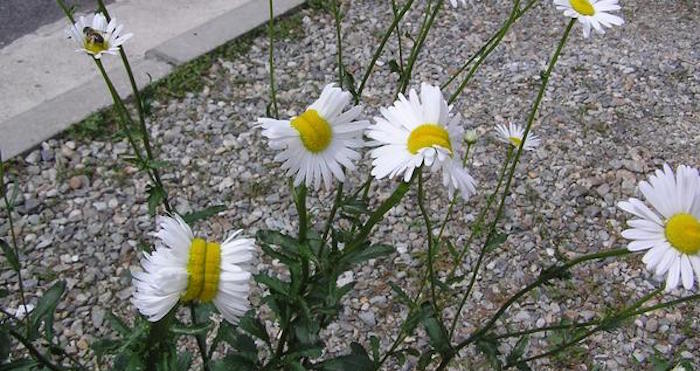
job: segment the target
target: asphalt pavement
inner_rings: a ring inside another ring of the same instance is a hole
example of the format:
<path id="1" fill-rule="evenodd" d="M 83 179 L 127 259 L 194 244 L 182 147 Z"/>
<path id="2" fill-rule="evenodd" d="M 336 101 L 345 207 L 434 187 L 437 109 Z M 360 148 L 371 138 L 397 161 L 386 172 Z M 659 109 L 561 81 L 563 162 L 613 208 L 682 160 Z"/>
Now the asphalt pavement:
<path id="1" fill-rule="evenodd" d="M 55 0 L 0 0 L 0 48 L 10 43 L 23 35 L 34 32 L 38 28 L 42 26 L 56 21 L 64 16 L 62 11 L 57 4 Z M 66 0 L 67 5 L 74 6 L 81 11 L 93 10 L 97 8 L 97 2 L 94 0 Z M 114 0 L 107 0 L 107 4 L 112 3 Z"/>

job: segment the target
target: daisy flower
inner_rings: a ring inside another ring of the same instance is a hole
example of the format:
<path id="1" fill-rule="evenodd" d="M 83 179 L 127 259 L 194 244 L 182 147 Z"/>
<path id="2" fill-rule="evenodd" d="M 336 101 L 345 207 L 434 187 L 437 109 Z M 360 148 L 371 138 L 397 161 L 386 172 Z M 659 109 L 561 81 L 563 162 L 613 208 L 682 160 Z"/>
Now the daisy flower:
<path id="1" fill-rule="evenodd" d="M 517 149 L 523 141 L 524 129 L 523 127 L 517 124 L 509 123 L 507 127 L 502 124 L 497 125 L 495 129 L 497 133 L 497 138 L 498 140 L 507 144 L 510 144 Z M 523 147 L 524 150 L 531 151 L 535 150 L 540 145 L 540 139 L 531 132 L 528 135 L 526 142 Z"/>
<path id="2" fill-rule="evenodd" d="M 223 243 L 211 242 L 194 236 L 189 226 L 178 215 L 171 216 L 159 216 L 156 221 L 160 228 L 155 235 L 159 240 L 156 249 L 141 260 L 142 272 L 132 272 L 135 291 L 132 302 L 149 321 L 158 321 L 171 311 L 178 302 L 187 302 L 196 301 L 204 303 L 212 302 L 228 322 L 235 324 L 249 308 L 248 296 L 249 292 L 250 266 L 254 256 L 255 247 L 253 239 L 239 238 L 240 230 L 233 233 Z"/>
<path id="3" fill-rule="evenodd" d="M 680 280 L 685 288 L 689 290 L 693 287 L 694 273 L 700 283 L 700 176 L 697 168 L 680 165 L 675 172 L 665 163 L 662 170 L 658 169 L 648 180 L 640 182 L 639 189 L 654 210 L 648 208 L 643 202 L 635 198 L 618 203 L 619 208 L 639 218 L 626 221 L 630 228 L 622 232 L 622 236 L 632 241 L 627 246 L 628 250 L 633 251 L 649 250 L 642 259 L 649 270 L 653 270 L 656 276 L 660 277 L 666 274 L 666 291 L 670 291 L 676 287 Z"/>
<path id="4" fill-rule="evenodd" d="M 457 7 L 459 6 L 459 2 L 460 3 L 465 6 L 467 5 L 466 0 L 450 0 L 451 5 L 456 8 Z"/>
<path id="5" fill-rule="evenodd" d="M 344 111 L 352 99 L 350 94 L 332 84 L 325 86 L 319 98 L 300 115 L 288 120 L 280 120 L 269 118 L 259 118 L 258 122 L 263 129 L 262 134 L 269 139 L 270 148 L 282 150 L 275 156 L 275 161 L 282 162 L 282 168 L 286 170 L 288 175 L 294 177 L 294 186 L 304 183 L 308 187 L 318 190 L 322 181 L 328 190 L 331 186 L 334 177 L 342 183 L 345 179 L 343 167 L 350 171 L 355 169 L 353 162 L 361 157 L 355 149 L 363 146 L 362 133 L 369 123 L 365 120 L 356 120 L 363 109 L 358 105 Z"/>
<path id="6" fill-rule="evenodd" d="M 392 107 L 380 109 L 383 117 L 375 117 L 376 124 L 369 127 L 366 135 L 375 141 L 371 144 L 378 147 L 369 152 L 373 160 L 371 174 L 378 179 L 402 176 L 406 183 L 411 179 L 416 168 L 426 165 L 433 171 L 442 170 L 443 185 L 447 187 L 451 198 L 456 189 L 466 201 L 475 191 L 475 181 L 462 165 L 459 154 L 463 132 L 457 117 L 450 117 L 450 109 L 439 88 L 423 82 L 420 95 L 412 88 L 407 99 L 402 93 Z"/>
<path id="7" fill-rule="evenodd" d="M 604 27 L 621 26 L 624 22 L 621 17 L 608 13 L 621 9 L 617 0 L 554 0 L 554 4 L 558 10 L 563 11 L 565 16 L 577 19 L 583 26 L 583 34 L 585 38 L 589 37 L 592 27 L 598 34 L 604 34 Z"/>
<path id="8" fill-rule="evenodd" d="M 75 40 L 79 46 L 78 52 L 84 52 L 92 56 L 96 59 L 100 59 L 103 54 L 110 54 L 115 55 L 119 52 L 119 47 L 126 41 L 134 35 L 130 33 L 122 35 L 123 25 L 117 25 L 115 17 L 108 23 L 104 15 L 100 13 L 96 13 L 90 22 L 82 15 L 75 24 L 71 26 L 67 33 L 69 37 Z"/>

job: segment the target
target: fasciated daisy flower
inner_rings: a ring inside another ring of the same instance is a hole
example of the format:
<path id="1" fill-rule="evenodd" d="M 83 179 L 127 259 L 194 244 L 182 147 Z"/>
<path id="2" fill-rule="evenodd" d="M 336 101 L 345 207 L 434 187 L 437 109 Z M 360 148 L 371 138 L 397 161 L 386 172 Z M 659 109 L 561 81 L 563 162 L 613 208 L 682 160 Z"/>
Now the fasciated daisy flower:
<path id="1" fill-rule="evenodd" d="M 345 179 L 343 167 L 348 170 L 355 170 L 353 162 L 361 157 L 355 149 L 363 147 L 362 133 L 369 123 L 367 120 L 356 120 L 363 110 L 358 106 L 345 110 L 351 100 L 351 95 L 330 83 L 323 90 L 320 97 L 300 115 L 288 120 L 280 120 L 269 118 L 261 118 L 257 121 L 263 129 L 262 134 L 269 139 L 270 148 L 283 150 L 275 156 L 275 161 L 282 162 L 282 168 L 287 170 L 288 175 L 294 177 L 294 185 L 303 184 L 318 190 L 322 181 L 329 190 L 335 177 L 342 183 Z"/>
<path id="2" fill-rule="evenodd" d="M 621 17 L 608 13 L 621 9 L 617 0 L 554 0 L 554 4 L 558 10 L 563 11 L 565 16 L 577 19 L 583 26 L 583 37 L 588 38 L 592 27 L 598 34 L 604 34 L 604 27 L 620 26 L 625 22 Z"/>
<path id="3" fill-rule="evenodd" d="M 255 249 L 254 240 L 238 237 L 241 231 L 236 231 L 222 243 L 212 242 L 194 236 L 189 226 L 178 215 L 157 217 L 159 229 L 155 235 L 159 240 L 157 247 L 151 254 L 146 254 L 141 263 L 143 271 L 132 273 L 135 291 L 132 302 L 149 321 L 158 321 L 168 314 L 177 303 L 196 301 L 204 303 L 212 302 L 228 322 L 235 324 L 249 308 L 249 287 L 250 271 Z"/>
<path id="4" fill-rule="evenodd" d="M 369 127 L 366 135 L 375 141 L 371 144 L 378 147 L 369 152 L 373 160 L 371 174 L 378 179 L 402 176 L 406 183 L 411 179 L 416 168 L 426 165 L 433 171 L 442 170 L 443 185 L 447 187 L 451 198 L 456 189 L 466 201 L 475 191 L 476 182 L 462 165 L 459 153 L 464 129 L 459 125 L 457 117 L 450 117 L 450 109 L 439 88 L 423 83 L 421 87 L 420 98 L 416 90 L 411 90 L 407 99 L 402 93 L 392 107 L 381 108 L 382 117 L 375 117 L 376 124 Z"/>
<path id="5" fill-rule="evenodd" d="M 497 125 L 495 129 L 497 133 L 497 139 L 502 142 L 509 144 L 516 148 L 518 148 L 522 142 L 524 134 L 524 128 L 517 124 L 509 123 L 508 126 L 501 124 Z M 523 146 L 523 150 L 531 151 L 535 150 L 540 144 L 540 139 L 530 131 L 527 138 L 526 142 Z"/>
<path id="6" fill-rule="evenodd" d="M 68 36 L 77 42 L 79 46 L 78 52 L 84 52 L 92 56 L 97 59 L 101 58 L 102 54 L 109 54 L 116 55 L 120 49 L 118 47 L 134 35 L 130 33 L 122 35 L 123 25 L 118 25 L 114 17 L 108 23 L 103 13 L 96 13 L 90 22 L 82 15 L 75 24 L 71 26 L 68 32 Z"/>
<path id="7" fill-rule="evenodd" d="M 639 189 L 654 210 L 648 208 L 643 202 L 635 198 L 618 203 L 619 208 L 639 218 L 626 221 L 630 228 L 622 232 L 622 236 L 632 241 L 627 246 L 628 250 L 633 251 L 649 250 L 642 259 L 648 269 L 653 271 L 658 278 L 666 274 L 666 291 L 672 291 L 681 282 L 686 289 L 690 290 L 694 284 L 694 273 L 700 283 L 700 176 L 697 168 L 680 165 L 675 172 L 664 163 L 663 170 L 659 169 L 645 181 L 640 182 Z"/>

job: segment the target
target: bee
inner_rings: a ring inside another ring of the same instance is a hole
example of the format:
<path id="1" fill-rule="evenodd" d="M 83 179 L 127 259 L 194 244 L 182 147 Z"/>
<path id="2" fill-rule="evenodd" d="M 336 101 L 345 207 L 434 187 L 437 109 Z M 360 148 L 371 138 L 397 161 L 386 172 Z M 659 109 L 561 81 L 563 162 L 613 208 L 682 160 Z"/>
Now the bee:
<path id="1" fill-rule="evenodd" d="M 87 41 L 91 44 L 103 44 L 105 40 L 104 39 L 103 34 L 98 31 L 90 27 L 85 27 L 83 28 L 83 32 L 86 37 Z"/>

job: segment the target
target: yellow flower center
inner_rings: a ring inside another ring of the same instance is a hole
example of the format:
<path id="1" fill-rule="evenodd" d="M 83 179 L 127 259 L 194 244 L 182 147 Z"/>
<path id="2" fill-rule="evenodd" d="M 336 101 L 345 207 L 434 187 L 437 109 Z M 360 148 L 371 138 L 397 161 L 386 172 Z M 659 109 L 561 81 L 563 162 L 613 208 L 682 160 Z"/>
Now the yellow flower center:
<path id="1" fill-rule="evenodd" d="M 107 42 L 108 41 L 103 41 L 101 42 L 92 40 L 88 37 L 85 41 L 84 46 L 85 49 L 94 54 L 97 54 L 101 52 L 105 51 L 109 49 Z"/>
<path id="2" fill-rule="evenodd" d="M 580 14 L 588 16 L 591 16 L 595 14 L 595 9 L 589 0 L 569 0 L 571 6 L 574 10 Z"/>
<path id="3" fill-rule="evenodd" d="M 440 125 L 427 123 L 419 126 L 412 130 L 409 136 L 407 146 L 410 153 L 415 154 L 422 148 L 438 146 L 448 150 L 451 155 L 452 153 L 452 148 L 448 132 Z"/>
<path id="4" fill-rule="evenodd" d="M 692 255 L 697 254 L 700 250 L 700 221 L 690 214 L 686 213 L 680 213 L 672 216 L 666 223 L 665 232 L 666 237 L 673 247 L 677 250 L 685 254 Z"/>
<path id="5" fill-rule="evenodd" d="M 331 127 L 327 121 L 319 115 L 317 111 L 313 109 L 308 109 L 302 114 L 291 121 L 290 125 L 298 131 L 304 146 L 308 150 L 313 153 L 318 153 L 326 149 L 331 142 L 332 136 L 332 131 Z"/>
<path id="6" fill-rule="evenodd" d="M 521 139 L 517 137 L 511 136 L 509 139 L 511 143 L 514 147 L 518 147 L 521 145 L 522 141 Z"/>
<path id="7" fill-rule="evenodd" d="M 221 268 L 221 253 L 220 244 L 206 241 L 199 238 L 194 238 L 190 247 L 189 259 L 187 267 L 188 275 L 188 283 L 187 288 L 182 297 L 183 302 L 198 300 L 203 303 L 210 302 L 217 294 Z"/>

